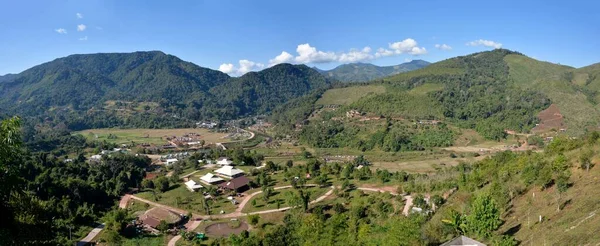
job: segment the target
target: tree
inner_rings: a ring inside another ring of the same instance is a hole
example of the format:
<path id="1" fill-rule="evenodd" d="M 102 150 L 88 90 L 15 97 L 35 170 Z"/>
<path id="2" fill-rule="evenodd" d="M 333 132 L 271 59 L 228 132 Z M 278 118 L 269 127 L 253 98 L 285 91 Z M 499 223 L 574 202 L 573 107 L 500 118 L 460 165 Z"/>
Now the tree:
<path id="1" fill-rule="evenodd" d="M 170 186 L 169 181 L 166 177 L 162 176 L 163 177 L 160 177 L 155 180 L 154 179 L 154 184 L 156 188 L 157 189 L 161 192 L 166 192 L 169 188 Z"/>
<path id="2" fill-rule="evenodd" d="M 253 199 L 251 203 L 252 206 L 255 207 L 256 207 L 257 201 L 256 203 L 256 199 Z"/>
<path id="3" fill-rule="evenodd" d="M 105 217 L 105 224 L 106 229 L 119 233 L 122 231 L 127 222 L 127 211 L 122 209 L 117 209 L 110 211 Z"/>
<path id="4" fill-rule="evenodd" d="M 561 210 L 561 199 L 562 193 L 566 192 L 569 187 L 569 182 L 570 172 L 563 172 L 556 177 L 557 198 L 557 212 Z"/>
<path id="5" fill-rule="evenodd" d="M 153 181 L 148 179 L 144 179 L 141 184 L 142 188 L 147 189 L 153 189 L 155 188 L 154 183 Z"/>
<path id="6" fill-rule="evenodd" d="M 255 226 L 259 223 L 260 217 L 259 215 L 255 214 L 254 215 L 250 215 L 248 216 L 248 220 L 251 225 Z"/>
<path id="7" fill-rule="evenodd" d="M 323 186 L 327 185 L 328 179 L 328 177 L 326 173 L 323 173 L 317 177 L 316 181 L 318 185 Z"/>
<path id="8" fill-rule="evenodd" d="M 310 200 L 310 192 L 305 192 L 302 190 L 298 190 L 299 197 L 301 198 L 302 202 L 302 204 L 304 211 L 308 211 L 308 207 Z"/>
<path id="9" fill-rule="evenodd" d="M 585 149 L 587 150 L 583 150 L 581 154 L 579 159 L 581 168 L 585 168 L 589 173 L 590 166 L 592 165 L 591 159 L 594 153 L 592 149 Z"/>
<path id="10" fill-rule="evenodd" d="M 289 168 L 293 167 L 293 161 L 291 160 L 287 160 L 286 162 L 286 166 Z"/>
<path id="11" fill-rule="evenodd" d="M 269 200 L 273 193 L 273 189 L 270 187 L 266 187 L 268 188 L 263 189 L 263 200 L 268 203 Z"/>
<path id="12" fill-rule="evenodd" d="M 163 220 L 162 219 L 159 223 L 159 224 L 156 229 L 160 231 L 161 233 L 165 233 L 169 228 L 169 226 L 167 222 Z"/>
<path id="13" fill-rule="evenodd" d="M 414 199 L 413 203 L 415 206 L 424 210 L 428 209 L 428 205 L 423 195 L 422 194 L 418 194 Z"/>
<path id="14" fill-rule="evenodd" d="M 495 201 L 487 194 L 483 195 L 480 195 L 476 197 L 471 206 L 471 210 L 470 214 L 466 216 L 467 232 L 472 233 L 472 234 L 482 238 L 489 238 L 496 229 L 500 226 L 502 222 L 500 218 L 501 213 Z"/>

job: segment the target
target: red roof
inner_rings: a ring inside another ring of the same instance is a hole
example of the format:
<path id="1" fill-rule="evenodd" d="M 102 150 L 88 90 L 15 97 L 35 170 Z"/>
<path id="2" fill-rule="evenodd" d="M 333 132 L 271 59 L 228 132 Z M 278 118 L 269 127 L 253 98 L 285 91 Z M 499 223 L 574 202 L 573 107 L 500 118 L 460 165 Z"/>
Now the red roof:
<path id="1" fill-rule="evenodd" d="M 250 181 L 247 177 L 243 176 L 242 176 L 229 180 L 228 182 L 224 182 L 219 185 L 221 187 L 226 189 L 235 190 L 244 186 L 248 185 Z"/>

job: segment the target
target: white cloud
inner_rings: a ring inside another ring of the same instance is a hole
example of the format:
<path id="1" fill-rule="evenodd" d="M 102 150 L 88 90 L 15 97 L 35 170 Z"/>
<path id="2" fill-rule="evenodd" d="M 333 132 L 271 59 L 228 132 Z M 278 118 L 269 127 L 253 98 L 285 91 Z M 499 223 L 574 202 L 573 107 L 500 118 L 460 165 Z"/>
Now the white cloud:
<path id="1" fill-rule="evenodd" d="M 422 47 L 418 47 L 418 43 L 412 38 L 408 38 L 398 42 L 390 43 L 388 46 L 389 49 L 379 48 L 375 55 L 376 58 L 397 55 L 405 54 L 416 55 L 422 55 L 427 53 L 426 48 Z"/>
<path id="2" fill-rule="evenodd" d="M 83 17 L 84 16 L 80 13 L 76 13 L 76 17 L 79 19 L 82 19 Z"/>
<path id="3" fill-rule="evenodd" d="M 230 63 L 225 63 L 220 65 L 218 70 L 224 73 L 225 73 L 229 74 L 234 72 L 235 68 L 236 67 L 232 64 Z"/>
<path id="4" fill-rule="evenodd" d="M 96 29 L 99 30 L 103 30 L 103 28 L 99 26 L 96 26 Z"/>
<path id="5" fill-rule="evenodd" d="M 298 45 L 296 49 L 297 55 L 293 55 L 285 51 L 283 51 L 278 55 L 267 62 L 269 67 L 282 63 L 296 63 L 300 64 L 336 62 L 343 63 L 350 63 L 366 61 L 389 56 L 396 56 L 406 54 L 416 56 L 426 54 L 427 50 L 423 47 L 419 47 L 417 41 L 411 38 L 405 40 L 388 44 L 388 48 L 379 48 L 374 53 L 372 48 L 368 46 L 361 49 L 351 49 L 346 52 L 336 52 L 319 50 L 308 43 Z M 239 66 L 229 63 L 220 64 L 219 70 L 230 75 L 242 75 L 250 71 L 254 71 L 262 69 L 266 67 L 263 63 L 259 63 L 247 60 L 239 60 Z M 444 50 L 451 46 L 443 45 Z"/>
<path id="6" fill-rule="evenodd" d="M 88 40 L 88 36 L 83 36 L 85 37 L 79 38 L 79 41 L 87 41 Z"/>
<path id="7" fill-rule="evenodd" d="M 353 49 L 346 53 L 343 53 L 339 55 L 338 61 L 342 63 L 350 63 L 364 61 L 373 59 L 373 55 L 371 53 L 371 48 L 367 46 L 360 50 Z"/>
<path id="8" fill-rule="evenodd" d="M 310 46 L 307 42 L 306 44 L 302 44 L 298 45 L 296 50 L 299 55 L 295 57 L 296 62 L 301 63 L 325 63 L 332 62 L 337 60 L 337 55 L 333 52 L 327 52 L 319 51 L 314 47 Z"/>
<path id="9" fill-rule="evenodd" d="M 67 34 L 67 30 L 62 28 L 57 28 L 59 29 L 55 29 L 55 33 L 56 32 L 60 34 Z"/>
<path id="10" fill-rule="evenodd" d="M 252 61 L 246 60 L 241 60 L 239 61 L 240 67 L 237 71 L 238 75 L 242 75 L 248 72 L 253 71 L 259 70 L 264 68 L 266 66 L 265 65 L 261 63 L 257 63 Z"/>
<path id="11" fill-rule="evenodd" d="M 492 47 L 497 49 L 502 47 L 502 43 L 498 43 L 490 40 L 478 39 L 480 40 L 477 40 L 466 43 L 467 46 L 480 46 Z"/>
<path id="12" fill-rule="evenodd" d="M 269 60 L 269 67 L 272 66 L 282 63 L 288 63 L 293 61 L 294 60 L 294 56 L 287 52 L 283 51 L 282 52 L 282 53 L 274 58 Z"/>
<path id="13" fill-rule="evenodd" d="M 86 25 L 82 24 L 78 25 L 77 26 L 77 31 L 82 31 L 86 30 L 87 26 L 86 28 Z"/>
<path id="14" fill-rule="evenodd" d="M 249 60 L 243 59 L 244 60 L 239 60 L 239 67 L 237 67 L 233 64 L 229 63 L 225 63 L 220 65 L 218 70 L 224 73 L 235 76 L 240 76 L 248 72 L 253 71 L 261 70 L 261 69 L 265 68 L 265 65 L 261 63 L 257 63 Z"/>
<path id="15" fill-rule="evenodd" d="M 442 50 L 452 50 L 452 47 L 446 44 L 435 44 L 435 48 Z"/>

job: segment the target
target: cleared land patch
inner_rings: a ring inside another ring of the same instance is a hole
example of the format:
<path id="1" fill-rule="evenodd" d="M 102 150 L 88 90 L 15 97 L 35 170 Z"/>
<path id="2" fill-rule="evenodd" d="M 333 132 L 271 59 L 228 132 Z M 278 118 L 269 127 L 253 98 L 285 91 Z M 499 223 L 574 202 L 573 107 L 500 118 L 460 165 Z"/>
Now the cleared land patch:
<path id="1" fill-rule="evenodd" d="M 224 137 L 228 135 L 224 133 L 218 133 L 212 132 L 206 129 L 198 128 L 163 129 L 124 129 L 105 128 L 101 129 L 92 129 L 76 132 L 73 134 L 80 134 L 89 139 L 111 142 L 119 144 L 127 144 L 132 142 L 139 143 L 162 144 L 167 143 L 166 136 L 181 136 L 185 134 L 192 133 L 199 134 L 201 139 L 205 140 L 206 144 L 219 142 L 221 143 L 230 142 L 231 140 Z"/>

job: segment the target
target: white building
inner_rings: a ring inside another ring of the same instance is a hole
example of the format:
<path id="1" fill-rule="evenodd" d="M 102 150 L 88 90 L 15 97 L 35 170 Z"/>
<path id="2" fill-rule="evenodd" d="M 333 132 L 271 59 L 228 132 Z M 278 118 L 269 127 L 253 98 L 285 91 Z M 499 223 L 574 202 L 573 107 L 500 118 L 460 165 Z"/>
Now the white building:
<path id="1" fill-rule="evenodd" d="M 91 161 L 100 161 L 102 157 L 102 155 L 92 155 L 90 158 Z"/>
<path id="2" fill-rule="evenodd" d="M 199 189 L 204 187 L 202 185 L 198 184 L 194 181 L 192 180 L 188 180 L 190 181 L 185 182 L 185 184 L 188 190 L 192 191 L 193 192 L 194 192 Z"/>
<path id="3" fill-rule="evenodd" d="M 233 161 L 232 161 L 226 157 L 223 157 L 218 159 L 216 164 L 218 165 L 225 166 L 229 166 L 233 164 Z"/>
<path id="4" fill-rule="evenodd" d="M 168 166 L 173 164 L 179 161 L 177 160 L 179 159 L 173 158 L 169 159 L 168 158 L 165 162 L 166 165 Z"/>
<path id="5" fill-rule="evenodd" d="M 245 172 L 244 171 L 233 167 L 234 166 L 224 166 L 216 170 L 215 171 L 215 172 L 229 178 L 233 178 L 241 175 Z"/>
<path id="6" fill-rule="evenodd" d="M 213 184 L 218 183 L 224 181 L 223 179 L 211 173 L 208 173 L 206 174 L 200 178 L 201 182 L 203 182 L 207 184 Z"/>

